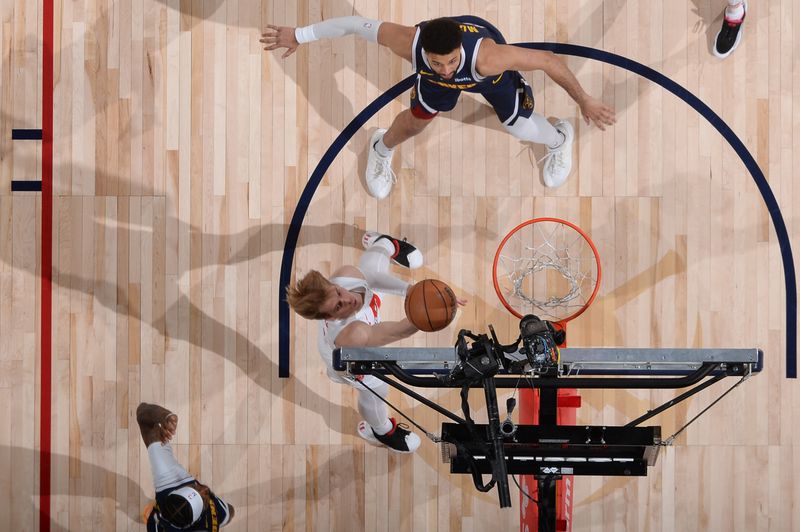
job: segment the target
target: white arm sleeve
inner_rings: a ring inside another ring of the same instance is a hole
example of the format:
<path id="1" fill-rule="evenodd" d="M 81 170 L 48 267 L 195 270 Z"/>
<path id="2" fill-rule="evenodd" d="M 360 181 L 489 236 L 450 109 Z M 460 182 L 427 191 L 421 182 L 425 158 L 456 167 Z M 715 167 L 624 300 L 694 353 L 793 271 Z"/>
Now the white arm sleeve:
<path id="1" fill-rule="evenodd" d="M 356 34 L 365 39 L 372 42 L 377 42 L 378 31 L 381 21 L 373 20 L 357 16 L 349 16 L 329 19 L 306 27 L 299 27 L 295 29 L 295 35 L 297 42 L 301 44 L 325 38 L 336 38 L 351 34 Z"/>

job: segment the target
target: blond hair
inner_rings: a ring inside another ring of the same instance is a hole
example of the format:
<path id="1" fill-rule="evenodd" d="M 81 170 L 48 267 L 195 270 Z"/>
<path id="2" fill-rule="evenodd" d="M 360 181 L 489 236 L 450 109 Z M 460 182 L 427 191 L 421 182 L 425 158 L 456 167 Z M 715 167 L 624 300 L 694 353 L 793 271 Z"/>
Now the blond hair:
<path id="1" fill-rule="evenodd" d="M 328 290 L 333 285 L 321 273 L 315 270 L 312 270 L 298 281 L 295 286 L 287 286 L 286 291 L 286 298 L 289 305 L 296 313 L 305 318 L 311 320 L 324 319 L 328 317 L 320 312 L 319 309 L 326 299 Z"/>

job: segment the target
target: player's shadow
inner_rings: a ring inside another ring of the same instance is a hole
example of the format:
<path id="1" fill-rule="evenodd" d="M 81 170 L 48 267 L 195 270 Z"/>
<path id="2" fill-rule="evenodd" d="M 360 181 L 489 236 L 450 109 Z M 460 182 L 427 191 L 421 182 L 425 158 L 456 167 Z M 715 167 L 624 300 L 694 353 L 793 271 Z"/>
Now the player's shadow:
<path id="1" fill-rule="evenodd" d="M 78 459 L 74 457 L 51 452 L 51 471 L 69 472 L 69 481 L 61 482 L 51 482 L 50 491 L 52 497 L 83 497 L 95 499 L 110 499 L 114 501 L 116 510 L 123 512 L 131 521 L 141 523 L 141 503 L 148 500 L 149 496 L 135 480 L 111 470 Z M 39 451 L 15 446 L 0 445 L 0 455 L 8 456 L 11 463 L 18 467 L 22 464 L 27 464 L 30 472 L 39 459 Z M 38 493 L 23 493 L 16 498 L 29 497 L 29 509 L 38 506 Z M 127 501 L 119 501 L 115 495 L 116 490 L 124 486 Z M 51 530 L 67 532 L 68 528 L 64 528 L 55 521 L 50 520 Z M 23 481 L 21 485 L 28 485 L 28 481 Z M 65 490 L 60 490 L 62 484 L 66 486 Z M 12 484 L 11 489 L 19 489 Z M 115 487 L 109 491 L 109 486 Z"/>
<path id="2" fill-rule="evenodd" d="M 370 499 L 373 479 L 380 485 L 386 475 L 390 478 L 403 474 L 400 470 L 418 469 L 414 456 L 396 455 L 384 449 L 374 449 L 363 443 L 354 447 L 346 446 L 318 446 L 317 451 L 329 450 L 330 458 L 319 462 L 310 446 L 306 447 L 303 455 L 288 457 L 282 454 L 283 476 L 279 465 L 272 479 L 231 490 L 219 490 L 222 496 L 233 503 L 238 511 L 246 512 L 248 521 L 261 523 L 263 529 L 269 528 L 269 524 L 282 521 L 280 515 L 291 515 L 310 503 L 315 506 L 329 506 L 337 510 L 330 515 L 332 530 L 362 530 L 371 523 L 364 523 L 371 511 L 362 502 Z M 399 519 L 392 522 L 397 529 L 404 529 L 407 521 L 413 513 L 414 505 L 426 502 L 422 497 L 394 500 L 393 506 L 399 513 Z M 377 460 L 381 470 L 368 471 L 366 464 L 374 461 L 375 453 L 389 453 L 385 460 Z M 494 493 L 484 494 L 474 491 L 474 498 L 491 504 Z M 465 491 L 472 488 L 454 478 L 447 481 L 461 487 Z M 292 467 L 292 462 L 302 464 L 298 473 L 298 467 Z M 447 475 L 446 471 L 440 469 L 442 475 Z M 438 464 L 445 469 L 447 464 Z M 237 504 L 237 500 L 248 504 Z M 307 520 L 306 528 L 312 524 Z M 439 491 L 446 496 L 446 491 Z"/>
<path id="3" fill-rule="evenodd" d="M 325 41 L 302 46 L 290 58 L 282 59 L 281 55 L 285 50 L 271 52 L 263 51 L 263 45 L 257 43 L 264 56 L 263 61 L 267 63 L 267 77 L 263 83 L 268 84 L 273 77 L 282 75 L 291 79 L 302 94 L 304 99 L 323 121 L 337 132 L 342 130 L 359 111 L 353 107 L 352 94 L 346 94 L 337 79 L 348 67 L 357 70 L 356 75 L 374 87 L 382 85 L 377 78 L 378 72 L 366 69 L 366 47 L 341 40 L 335 44 Z M 253 2 L 251 6 L 223 0 L 206 0 L 202 2 L 155 0 L 171 9 L 178 9 L 181 15 L 182 29 L 190 31 L 202 26 L 205 30 L 215 24 L 222 24 L 229 28 L 240 28 L 252 34 L 251 39 L 258 41 L 267 24 L 282 26 L 294 25 L 299 26 L 334 17 L 361 15 L 355 7 L 345 0 L 330 0 L 319 6 L 319 12 L 309 13 L 306 5 L 285 4 L 274 2 L 259 10 L 259 5 Z M 356 142 L 348 142 L 347 148 L 357 155 L 361 146 L 368 142 L 363 130 L 355 136 Z M 342 62 L 343 46 L 352 46 L 356 65 L 347 65 Z M 331 77 L 326 79 L 320 78 L 320 72 Z M 296 13 L 286 13 L 294 7 Z M 297 124 L 304 129 L 305 124 Z"/>
<path id="4" fill-rule="evenodd" d="M 333 496 L 350 498 L 353 494 L 352 484 L 358 479 L 364 479 L 364 467 L 365 443 L 360 443 L 355 446 L 337 446 L 344 449 L 336 451 L 331 450 L 331 456 L 321 463 L 317 463 L 317 458 L 312 451 L 313 444 L 305 446 L 305 474 L 284 476 L 276 475 L 261 485 L 239 487 L 232 490 L 219 490 L 230 497 L 231 502 L 235 505 L 237 500 L 243 501 L 248 499 L 248 494 L 257 493 L 270 493 L 269 502 L 274 503 L 282 501 L 304 501 L 308 500 L 321 501 Z M 329 445 L 316 447 L 327 449 L 332 449 Z M 289 463 L 285 456 L 282 464 Z"/>
<path id="5" fill-rule="evenodd" d="M 151 322 L 144 325 L 152 327 L 166 341 L 181 340 L 201 349 L 206 349 L 233 363 L 259 387 L 280 396 L 286 391 L 321 415 L 326 422 L 330 421 L 330 402 L 299 381 L 289 384 L 277 378 L 277 366 L 263 348 L 246 335 L 211 315 L 178 287 L 166 286 L 164 292 L 175 294 L 173 301 L 160 312 L 156 309 Z M 179 280 L 190 271 L 216 265 L 236 265 L 283 249 L 288 226 L 284 223 L 262 224 L 232 234 L 206 231 L 169 214 L 173 207 L 164 199 L 164 224 L 173 226 L 179 238 L 213 252 L 201 254 L 201 258 L 187 264 L 176 261 L 179 271 L 167 278 Z M 98 303 L 116 314 L 140 322 L 145 318 L 139 293 L 133 295 L 128 279 L 119 279 L 115 282 L 106 281 L 95 274 L 86 275 L 80 270 L 92 262 L 73 265 L 68 257 L 64 264 L 54 260 L 52 280 L 56 286 L 86 294 Z M 117 219 L 109 219 L 95 209 L 90 221 L 92 246 L 97 245 L 97 239 L 114 238 L 123 245 L 135 241 L 142 242 L 158 233 L 162 242 L 168 240 L 165 227 L 145 227 L 129 219 L 122 220 L 118 210 Z M 331 223 L 322 225 L 303 225 L 298 247 L 313 246 L 325 243 L 346 244 L 361 250 L 362 230 L 350 224 Z M 54 168 L 54 175 L 62 176 L 71 171 L 83 172 L 88 169 L 67 162 Z M 101 182 L 122 181 L 117 177 L 96 169 L 95 180 Z M 406 224 L 402 228 L 411 234 L 424 232 L 426 225 Z M 0 259 L 15 268 L 21 265 L 12 261 L 12 256 L 3 254 Z M 143 196 L 160 199 L 155 190 L 143 190 Z M 37 264 L 24 264 L 31 274 L 36 275 Z M 345 416 L 356 417 L 352 409 L 346 409 Z M 57 223 L 55 231 L 70 231 Z M 117 226 L 109 231 L 108 223 Z M 226 346 L 234 346 L 232 353 Z M 181 324 L 188 318 L 189 325 Z M 81 218 L 84 213 L 74 213 Z"/>
<path id="6" fill-rule="evenodd" d="M 162 313 L 156 312 L 151 322 L 147 322 L 139 294 L 133 294 L 127 279 L 112 283 L 95 274 L 84 275 L 80 270 L 88 264 L 93 267 L 92 261 L 75 264 L 59 264 L 57 249 L 51 278 L 55 286 L 85 294 L 113 313 L 152 327 L 165 341 L 180 340 L 198 348 L 212 352 L 236 365 L 247 377 L 261 388 L 281 397 L 287 388 L 295 398 L 302 398 L 307 405 L 316 405 L 317 411 L 326 422 L 330 420 L 330 401 L 299 381 L 289 384 L 278 379 L 278 366 L 264 349 L 238 330 L 213 317 L 177 287 L 163 287 L 163 292 L 176 294 L 174 300 Z M 276 231 L 285 236 L 285 223 L 276 225 L 266 224 L 255 230 L 253 235 L 243 230 L 236 238 L 244 243 L 226 258 L 223 253 L 215 256 L 220 260 L 201 264 L 197 268 L 220 264 L 234 264 L 256 258 L 260 255 L 282 249 L 283 240 L 273 246 L 262 246 L 262 233 L 271 234 Z M 173 218 L 173 223 L 183 227 L 183 232 L 202 245 L 213 246 L 219 250 L 229 249 L 230 235 L 212 233 L 204 234 L 196 228 Z M 313 245 L 324 241 L 330 242 L 331 234 L 352 229 L 344 224 L 330 224 L 325 226 L 310 226 L 302 245 Z M 117 227 L 112 236 L 123 242 L 151 237 L 156 231 L 167 232 L 163 227 L 150 228 L 131 225 L 127 227 Z M 106 225 L 110 220 L 94 218 L 92 222 L 93 248 L 99 238 L 105 238 L 110 235 Z M 13 256 L 3 253 L 0 258 L 14 269 L 20 267 L 20 261 L 13 262 Z M 37 275 L 37 263 L 23 265 L 33 275 Z M 68 231 L 68 228 L 55 225 L 55 231 Z M 111 177 L 101 174 L 96 177 L 101 180 Z M 189 325 L 180 324 L 183 319 L 189 319 Z M 226 346 L 234 346 L 232 353 Z M 179 278 L 186 272 L 180 272 Z"/>
<path id="7" fill-rule="evenodd" d="M 178 288 L 174 289 L 177 295 L 162 314 L 156 313 L 152 322 L 148 323 L 144 315 L 138 295 L 132 299 L 129 285 L 125 283 L 116 283 L 63 271 L 54 266 L 52 280 L 56 286 L 85 293 L 91 296 L 94 301 L 116 314 L 151 327 L 167 342 L 177 340 L 183 341 L 197 348 L 211 352 L 237 366 L 246 377 L 262 389 L 276 396 L 295 402 L 300 401 L 307 407 L 313 408 L 328 423 L 330 419 L 330 410 L 333 406 L 328 399 L 319 395 L 315 390 L 296 379 L 291 384 L 277 379 L 278 367 L 269 354 L 257 343 L 237 329 L 212 316 Z M 340 428 L 328 424 L 332 431 Z M 189 319 L 188 324 L 180 322 Z"/>

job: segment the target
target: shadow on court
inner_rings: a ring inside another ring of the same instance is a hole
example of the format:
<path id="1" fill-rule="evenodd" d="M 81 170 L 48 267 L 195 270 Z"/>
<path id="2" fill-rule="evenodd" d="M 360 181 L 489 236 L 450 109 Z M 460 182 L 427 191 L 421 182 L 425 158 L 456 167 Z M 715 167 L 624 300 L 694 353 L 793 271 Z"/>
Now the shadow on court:
<path id="1" fill-rule="evenodd" d="M 50 494 L 56 502 L 67 500 L 68 505 L 92 505 L 98 512 L 95 517 L 101 516 L 105 523 L 113 525 L 116 521 L 115 512 L 121 511 L 133 522 L 141 523 L 141 510 L 151 498 L 135 480 L 100 466 L 95 465 L 71 456 L 51 453 L 51 471 L 55 474 L 61 473 L 65 481 L 60 483 L 55 477 L 50 487 Z M 29 530 L 33 524 L 34 514 L 38 513 L 38 493 L 19 493 L 15 490 L 38 486 L 38 477 L 36 484 L 30 480 L 34 467 L 39 461 L 39 451 L 15 446 L 0 445 L 0 456 L 6 458 L 13 467 L 6 472 L 10 475 L 12 495 L 11 499 L 6 501 L 8 509 L 13 501 L 17 500 L 16 509 L 11 515 L 22 517 L 19 522 L 11 519 L 10 524 L 17 524 L 16 530 Z M 51 530 L 61 532 L 81 528 L 75 522 L 66 527 L 51 519 Z M 13 471 L 24 468 L 27 476 L 14 482 Z M 149 469 L 149 464 L 145 461 L 141 466 Z M 50 511 L 55 511 L 57 505 L 53 504 Z M 84 498 L 92 500 L 84 502 Z M 88 523 L 98 525 L 98 522 Z M 25 513 L 25 507 L 29 513 Z"/>

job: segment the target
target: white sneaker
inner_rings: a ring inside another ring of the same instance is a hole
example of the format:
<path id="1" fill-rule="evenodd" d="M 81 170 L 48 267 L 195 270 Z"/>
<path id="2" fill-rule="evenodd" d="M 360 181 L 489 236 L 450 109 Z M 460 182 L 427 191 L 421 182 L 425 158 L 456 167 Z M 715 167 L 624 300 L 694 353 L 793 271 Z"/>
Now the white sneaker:
<path id="1" fill-rule="evenodd" d="M 547 154 L 538 162 L 544 162 L 542 174 L 544 184 L 548 187 L 557 187 L 562 185 L 567 179 L 571 171 L 572 161 L 572 150 L 574 138 L 574 131 L 570 122 L 566 120 L 558 120 L 553 126 L 564 135 L 565 139 L 563 143 L 556 148 L 547 148 Z"/>
<path id="2" fill-rule="evenodd" d="M 379 436 L 375 434 L 369 424 L 362 420 L 359 423 L 357 429 L 359 436 L 375 446 L 384 446 L 394 452 L 407 454 L 415 452 L 419 448 L 421 441 L 419 437 L 414 433 L 409 431 L 406 425 L 396 423 L 393 417 L 389 419 L 392 421 L 393 426 L 392 430 L 385 435 Z"/>
<path id="3" fill-rule="evenodd" d="M 390 193 L 393 185 L 397 180 L 391 166 L 392 155 L 385 157 L 381 156 L 374 147 L 376 142 L 384 135 L 387 129 L 377 129 L 371 137 L 369 144 L 368 157 L 365 180 L 369 194 L 378 199 L 385 199 Z"/>
<path id="4" fill-rule="evenodd" d="M 387 235 L 376 232 L 366 231 L 362 239 L 362 244 L 365 250 L 380 241 L 384 248 L 390 255 L 391 260 L 396 264 L 411 269 L 417 269 L 423 265 L 423 257 L 420 251 L 413 245 L 409 243 L 404 239 L 400 239 Z"/>

